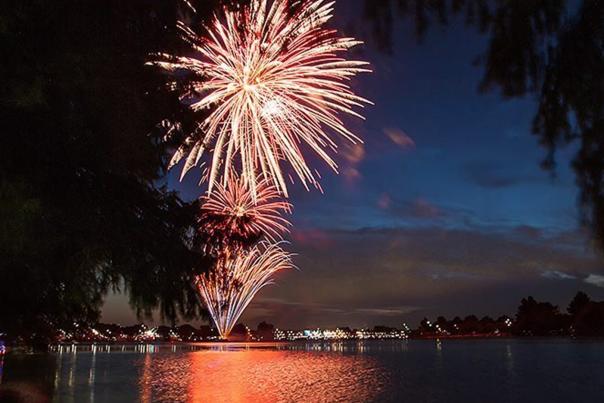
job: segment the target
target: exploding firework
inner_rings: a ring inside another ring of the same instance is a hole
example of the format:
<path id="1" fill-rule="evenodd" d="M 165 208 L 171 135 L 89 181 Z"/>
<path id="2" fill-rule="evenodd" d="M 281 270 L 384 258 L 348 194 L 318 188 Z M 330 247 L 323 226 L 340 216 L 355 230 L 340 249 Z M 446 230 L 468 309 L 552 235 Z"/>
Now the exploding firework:
<path id="1" fill-rule="evenodd" d="M 239 253 L 234 258 L 221 262 L 212 272 L 197 277 L 197 286 L 207 308 L 215 323 L 221 338 L 226 339 L 242 313 L 261 288 L 272 283 L 272 277 L 277 271 L 293 268 L 293 264 L 291 260 L 291 255 L 286 252 L 277 244 L 270 244 L 262 242 L 248 251 Z"/>
<path id="2" fill-rule="evenodd" d="M 242 179 L 232 175 L 226 186 L 219 184 L 214 192 L 204 197 L 201 209 L 201 223 L 209 237 L 218 241 L 224 238 L 228 239 L 231 243 L 238 242 L 246 243 L 264 237 L 270 241 L 280 240 L 283 234 L 289 231 L 290 222 L 282 217 L 282 213 L 291 213 L 291 204 L 283 201 L 277 189 L 269 182 L 265 180 L 258 180 L 256 198 L 252 196 L 248 186 Z"/>
<path id="3" fill-rule="evenodd" d="M 329 133 L 339 135 L 352 142 L 359 142 L 359 138 L 347 129 L 338 115 L 342 113 L 364 118 L 353 110 L 371 102 L 354 94 L 348 81 L 358 73 L 369 72 L 366 62 L 345 60 L 340 54 L 362 42 L 349 38 L 339 38 L 334 30 L 323 27 L 332 16 L 334 2 L 325 0 L 251 0 L 251 4 L 234 11 L 226 10 L 214 19 L 205 36 L 199 36 L 183 23 L 178 23 L 182 36 L 197 53 L 189 58 L 160 53 L 151 63 L 171 72 L 188 71 L 196 78 L 180 94 L 181 100 L 186 101 L 194 111 L 209 109 L 208 115 L 187 138 L 171 159 L 171 167 L 187 156 L 181 178 L 192 168 L 199 165 L 205 150 L 213 150 L 211 161 L 204 176 L 208 181 L 209 193 L 219 182 L 225 187 L 229 180 L 228 173 L 235 169 L 249 186 L 251 194 L 256 197 L 259 176 L 271 181 L 279 192 L 288 195 L 282 164 L 288 164 L 306 188 L 310 185 L 318 187 L 318 173 L 309 167 L 302 153 L 302 147 L 312 150 L 334 170 L 338 168 L 329 153 L 337 148 Z M 174 82 L 172 88 L 180 87 Z"/>

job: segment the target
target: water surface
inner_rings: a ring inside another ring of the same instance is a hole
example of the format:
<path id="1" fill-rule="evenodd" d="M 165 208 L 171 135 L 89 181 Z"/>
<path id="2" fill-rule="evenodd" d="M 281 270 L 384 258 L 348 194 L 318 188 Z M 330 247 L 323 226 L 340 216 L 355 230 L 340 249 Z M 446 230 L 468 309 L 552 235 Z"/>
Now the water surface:
<path id="1" fill-rule="evenodd" d="M 413 340 L 327 343 L 189 345 L 101 346 L 74 349 L 66 348 L 48 355 L 7 356 L 4 360 L 0 398 L 7 401 L 106 402 L 296 402 L 390 402 L 599 402 L 604 401 L 604 343 L 598 342 L 555 340 L 469 340 L 417 341 Z"/>

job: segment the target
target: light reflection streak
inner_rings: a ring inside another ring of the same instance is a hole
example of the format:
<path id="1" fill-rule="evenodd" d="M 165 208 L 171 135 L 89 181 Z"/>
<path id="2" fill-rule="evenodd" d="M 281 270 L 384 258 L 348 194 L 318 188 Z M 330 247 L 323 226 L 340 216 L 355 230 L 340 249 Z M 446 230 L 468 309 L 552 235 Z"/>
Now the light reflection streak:
<path id="1" fill-rule="evenodd" d="M 97 346 L 93 345 L 92 353 L 91 366 L 90 364 L 89 377 L 88 382 L 90 390 L 89 399 L 91 403 L 95 402 L 94 401 L 95 396 L 96 364 L 96 347 Z"/>
<path id="2" fill-rule="evenodd" d="M 152 398 L 151 387 L 151 372 L 150 372 L 152 357 L 150 354 L 146 354 L 145 357 L 140 379 L 140 399 L 141 403 L 150 403 Z"/>
<path id="3" fill-rule="evenodd" d="M 511 345 L 507 343 L 506 347 L 505 356 L 506 369 L 508 373 L 508 376 L 513 377 L 514 375 L 514 366 L 515 368 L 514 361 L 514 357 L 512 351 Z"/>
<path id="4" fill-rule="evenodd" d="M 384 381 L 381 377 L 382 372 L 373 358 L 365 355 L 347 355 L 322 352 L 297 352 L 282 350 L 268 350 L 251 349 L 236 351 L 200 351 L 177 356 L 160 354 L 153 355 L 153 359 L 145 358 L 140 383 L 141 402 L 156 400 L 176 402 L 266 402 L 289 401 L 366 401 L 371 399 Z"/>

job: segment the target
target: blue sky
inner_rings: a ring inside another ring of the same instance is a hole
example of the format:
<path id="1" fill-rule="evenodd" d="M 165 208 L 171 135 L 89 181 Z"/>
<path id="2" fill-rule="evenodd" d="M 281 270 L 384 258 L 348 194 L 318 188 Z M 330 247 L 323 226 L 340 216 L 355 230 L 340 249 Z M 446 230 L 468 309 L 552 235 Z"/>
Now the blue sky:
<path id="1" fill-rule="evenodd" d="M 479 314 L 513 314 L 521 298 L 527 295 L 561 304 L 561 309 L 580 288 L 596 298 L 604 299 L 603 258 L 591 249 L 586 232 L 578 226 L 577 189 L 570 166 L 574 150 L 572 146 L 558 152 L 555 176 L 539 167 L 546 153 L 530 130 L 537 103 L 531 98 L 504 100 L 496 90 L 482 94 L 477 91 L 484 70 L 472 62 L 486 49 L 486 39 L 454 17 L 447 28 L 433 27 L 419 44 L 410 20 L 398 20 L 394 29 L 394 47 L 391 55 L 377 51 L 371 41 L 370 29 L 349 1 L 338 2 L 336 27 L 369 42 L 354 55 L 369 61 L 375 73 L 354 79 L 355 90 L 376 104 L 365 110 L 366 122 L 349 120 L 349 126 L 366 141 L 362 146 L 341 145 L 338 158 L 341 174 L 336 176 L 311 157 L 322 174 L 324 194 L 294 186 L 291 201 L 295 205 L 290 250 L 299 254 L 296 260 L 300 270 L 280 275 L 276 286 L 264 289 L 243 317 L 250 325 L 266 319 L 282 327 L 393 324 L 409 321 L 414 324 L 424 316 Z M 197 175 L 190 175 L 180 184 L 174 171 L 167 182 L 187 200 L 201 195 Z M 124 304 L 125 296 L 110 297 L 104 320 L 135 321 L 131 313 L 117 308 Z"/>

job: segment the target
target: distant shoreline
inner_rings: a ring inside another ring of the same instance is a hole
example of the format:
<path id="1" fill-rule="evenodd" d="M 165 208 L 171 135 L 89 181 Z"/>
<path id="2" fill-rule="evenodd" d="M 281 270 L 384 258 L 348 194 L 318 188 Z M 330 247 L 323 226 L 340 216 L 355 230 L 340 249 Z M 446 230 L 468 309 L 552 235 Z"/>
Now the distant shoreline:
<path id="1" fill-rule="evenodd" d="M 320 343 L 328 344 L 347 343 L 366 343 L 421 341 L 465 341 L 470 340 L 479 341 L 500 339 L 501 340 L 523 340 L 527 341 L 556 340 L 604 342 L 604 338 L 592 337 L 548 336 L 525 336 L 503 335 L 498 336 L 488 335 L 452 335 L 435 337 L 413 337 L 406 339 L 321 339 L 306 340 L 274 341 L 185 341 L 113 342 L 78 342 L 60 343 L 49 345 L 47 351 L 35 351 L 22 347 L 7 347 L 5 352 L 0 357 L 12 354 L 28 354 L 38 352 L 44 353 L 103 352 L 165 352 L 171 349 L 182 349 L 182 347 L 191 347 L 191 351 L 218 350 L 276 349 L 287 346 Z"/>
<path id="2" fill-rule="evenodd" d="M 489 335 L 456 335 L 438 336 L 410 337 L 406 339 L 385 338 L 381 339 L 324 339 L 290 340 L 260 341 L 256 340 L 242 341 L 231 341 L 227 340 L 219 341 L 160 341 L 138 342 L 76 342 L 52 344 L 51 348 L 61 347 L 78 346 L 82 347 L 87 346 L 124 346 L 128 347 L 145 346 L 161 346 L 159 347 L 182 346 L 217 347 L 221 346 L 238 347 L 254 346 L 259 348 L 266 347 L 300 344 L 318 343 L 367 342 L 388 342 L 421 341 L 456 340 L 493 340 L 497 339 L 504 340 L 561 340 L 592 341 L 600 341 L 604 342 L 604 338 L 592 337 L 573 337 L 565 335 L 545 336 L 519 336 L 510 334 L 497 336 Z"/>

